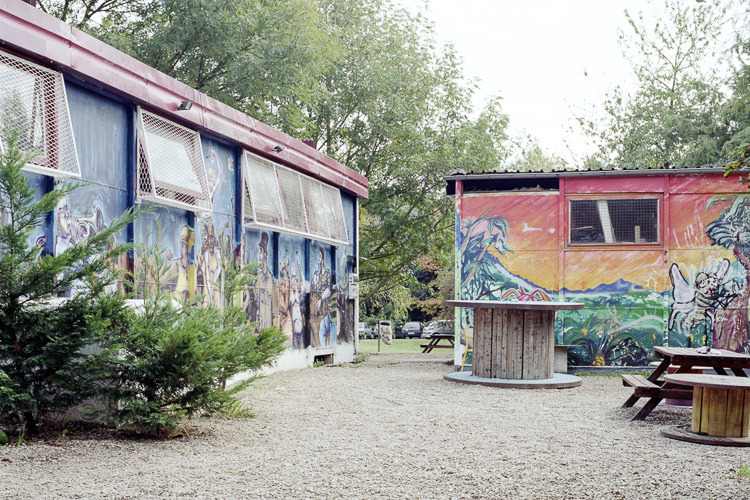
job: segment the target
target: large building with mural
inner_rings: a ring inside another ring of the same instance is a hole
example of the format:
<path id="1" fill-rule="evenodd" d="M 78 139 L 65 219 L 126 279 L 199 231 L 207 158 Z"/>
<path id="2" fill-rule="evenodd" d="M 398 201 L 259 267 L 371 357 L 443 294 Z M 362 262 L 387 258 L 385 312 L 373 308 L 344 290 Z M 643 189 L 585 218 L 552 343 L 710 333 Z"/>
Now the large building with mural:
<path id="1" fill-rule="evenodd" d="M 571 301 L 585 303 L 583 310 L 557 312 L 555 343 L 571 345 L 570 361 L 582 365 L 646 366 L 653 358 L 653 345 L 703 346 L 750 353 L 748 310 L 750 275 L 750 190 L 735 175 L 725 178 L 721 169 L 666 170 L 456 174 L 447 177 L 447 194 L 454 198 L 456 210 L 456 296 L 463 300 Z M 471 346 L 473 319 L 469 308 L 456 315 L 459 340 L 455 354 L 456 364 L 460 364 L 466 344 Z"/>
<path id="2" fill-rule="evenodd" d="M 0 118 L 19 124 L 21 148 L 42 153 L 27 164 L 28 177 L 40 195 L 66 182 L 86 183 L 62 200 L 35 239 L 45 252 L 58 253 L 102 229 L 129 207 L 150 205 L 153 209 L 119 236 L 120 240 L 159 249 L 167 271 L 165 284 L 176 300 L 219 304 L 222 299 L 223 275 L 227 265 L 257 265 L 257 280 L 240 297 L 249 320 L 261 327 L 276 325 L 287 335 L 289 347 L 277 363 L 278 369 L 309 366 L 317 359 L 343 361 L 353 359 L 357 341 L 355 330 L 357 309 L 356 280 L 358 269 L 358 200 L 367 197 L 367 179 L 316 150 L 314 146 L 290 137 L 175 80 L 19 0 L 0 0 Z M 137 278 L 146 265 L 135 253 L 121 260 L 120 266 Z M 7 131 L 0 134 L 0 150 L 7 148 Z"/>

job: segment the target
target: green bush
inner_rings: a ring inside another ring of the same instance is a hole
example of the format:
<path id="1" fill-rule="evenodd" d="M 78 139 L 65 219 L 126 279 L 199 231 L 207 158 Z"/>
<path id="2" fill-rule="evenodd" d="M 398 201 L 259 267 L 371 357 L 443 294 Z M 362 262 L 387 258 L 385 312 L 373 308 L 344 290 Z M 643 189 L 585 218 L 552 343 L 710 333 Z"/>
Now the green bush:
<path id="1" fill-rule="evenodd" d="M 119 349 L 119 357 L 112 362 L 111 373 L 117 374 L 102 390 L 110 404 L 107 410 L 99 414 L 100 419 L 121 429 L 153 435 L 167 435 L 174 431 L 184 418 L 191 415 L 230 411 L 238 404 L 235 396 L 250 380 L 225 391 L 226 382 L 237 373 L 258 369 L 274 360 L 284 350 L 286 338 L 277 328 L 269 328 L 254 334 L 254 324 L 248 323 L 244 311 L 227 300 L 222 307 L 187 305 L 176 303 L 163 285 L 169 281 L 161 247 L 139 248 L 138 292 L 144 298 L 141 309 L 129 313 L 127 327 L 113 333 L 112 341 Z M 238 270 L 227 261 L 223 263 L 224 277 L 224 292 L 226 297 L 241 297 L 241 290 L 255 279 L 250 268 Z"/>
<path id="2" fill-rule="evenodd" d="M 111 268 L 113 259 L 126 248 L 112 245 L 114 235 L 134 219 L 135 215 L 130 211 L 112 221 L 109 227 L 57 255 L 43 255 L 34 238 L 45 219 L 61 199 L 76 187 L 65 183 L 37 200 L 34 189 L 20 170 L 32 157 L 17 148 L 19 132 L 6 125 L 4 137 L 7 147 L 0 157 L 0 295 L 0 422 L 19 429 L 19 435 L 37 433 L 40 419 L 47 414 L 66 410 L 92 395 L 95 390 L 95 381 L 102 377 L 106 359 L 111 355 L 105 348 L 95 351 L 85 347 L 100 344 L 113 326 L 108 312 L 122 307 L 122 298 L 107 290 L 115 278 Z M 75 296 L 51 306 L 50 302 L 74 289 Z"/>

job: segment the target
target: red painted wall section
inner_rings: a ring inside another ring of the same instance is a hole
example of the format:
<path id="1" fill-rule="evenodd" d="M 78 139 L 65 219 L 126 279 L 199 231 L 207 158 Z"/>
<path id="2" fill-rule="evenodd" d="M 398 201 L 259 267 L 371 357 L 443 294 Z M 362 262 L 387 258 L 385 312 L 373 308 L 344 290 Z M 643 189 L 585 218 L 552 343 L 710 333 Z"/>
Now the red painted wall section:
<path id="1" fill-rule="evenodd" d="M 734 174 L 726 178 L 721 174 L 715 174 L 689 175 L 676 175 L 670 176 L 670 193 L 740 193 L 744 192 L 750 194 L 750 185 L 740 182 L 738 175 Z"/>
<path id="2" fill-rule="evenodd" d="M 33 58 L 42 64 L 46 63 L 100 88 L 121 96 L 163 116 L 194 129 L 205 130 L 271 159 L 278 161 L 306 174 L 322 180 L 360 198 L 367 198 L 367 178 L 298 140 L 248 116 L 148 66 L 79 30 L 73 28 L 36 8 L 17 0 L 0 0 L 0 45 Z M 179 102 L 186 99 L 194 103 L 190 111 L 176 111 Z M 275 146 L 283 146 L 281 153 L 271 151 Z"/>
<path id="3" fill-rule="evenodd" d="M 662 192 L 664 188 L 663 175 L 653 176 L 629 176 L 575 177 L 570 177 L 565 179 L 565 188 L 566 194 L 623 193 L 653 193 Z"/>

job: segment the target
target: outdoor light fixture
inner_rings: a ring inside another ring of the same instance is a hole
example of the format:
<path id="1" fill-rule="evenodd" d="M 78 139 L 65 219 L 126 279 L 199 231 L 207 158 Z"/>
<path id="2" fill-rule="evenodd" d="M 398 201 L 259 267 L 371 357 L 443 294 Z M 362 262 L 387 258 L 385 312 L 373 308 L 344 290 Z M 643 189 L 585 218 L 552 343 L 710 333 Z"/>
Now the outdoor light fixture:
<path id="1" fill-rule="evenodd" d="M 187 100 L 182 100 L 180 104 L 177 109 L 178 110 L 185 110 L 183 111 L 189 110 L 192 108 L 193 104 L 191 101 Z"/>
<path id="2" fill-rule="evenodd" d="M 284 149 L 284 147 L 280 145 L 276 145 L 272 150 L 278 153 L 282 152 Z"/>

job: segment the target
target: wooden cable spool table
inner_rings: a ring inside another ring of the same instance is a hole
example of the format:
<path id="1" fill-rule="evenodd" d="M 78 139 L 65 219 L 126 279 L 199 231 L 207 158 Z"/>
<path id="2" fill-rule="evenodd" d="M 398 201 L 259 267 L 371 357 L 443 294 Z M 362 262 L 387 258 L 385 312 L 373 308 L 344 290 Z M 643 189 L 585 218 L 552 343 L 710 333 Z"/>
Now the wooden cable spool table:
<path id="1" fill-rule="evenodd" d="M 474 309 L 472 376 L 484 379 L 494 379 L 528 381 L 550 380 L 554 378 L 554 320 L 556 311 L 582 309 L 585 304 L 565 302 L 535 301 L 531 302 L 517 301 L 485 301 L 451 300 L 446 302 L 446 306 L 470 308 Z M 562 387 L 552 383 L 549 387 Z"/>
<path id="2" fill-rule="evenodd" d="M 693 407 L 692 420 L 689 433 L 685 427 L 674 430 L 663 430 L 662 435 L 672 438 L 708 444 L 735 446 L 750 446 L 750 378 L 722 375 L 681 373 L 665 375 L 664 380 L 671 384 L 693 387 Z"/>

